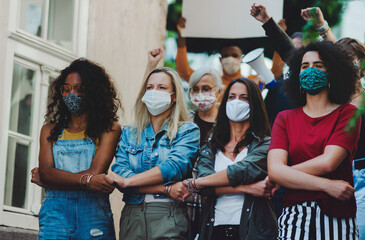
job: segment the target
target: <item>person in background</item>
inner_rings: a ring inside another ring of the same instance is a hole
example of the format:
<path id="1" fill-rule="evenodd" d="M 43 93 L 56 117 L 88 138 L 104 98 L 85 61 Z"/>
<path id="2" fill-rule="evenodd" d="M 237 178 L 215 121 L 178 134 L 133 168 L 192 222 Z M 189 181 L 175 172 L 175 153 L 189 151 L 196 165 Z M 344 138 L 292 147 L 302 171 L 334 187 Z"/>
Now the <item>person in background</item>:
<path id="1" fill-rule="evenodd" d="M 223 72 L 222 79 L 223 85 L 226 87 L 233 80 L 237 78 L 242 77 L 240 66 L 241 66 L 242 57 L 243 53 L 239 46 L 229 43 L 226 45 L 221 47 L 219 50 L 220 56 L 221 54 L 220 60 L 222 67 Z M 188 60 L 187 55 L 186 39 L 181 36 L 181 29 L 185 27 L 186 18 L 181 17 L 178 22 L 177 27 L 178 33 L 176 63 L 176 69 L 180 76 L 187 81 L 189 80 L 191 75 L 194 71 L 194 70 L 190 68 Z M 261 84 L 266 84 L 263 80 L 253 75 L 247 77 L 258 85 Z M 281 63 L 277 62 L 273 65 L 278 65 Z"/>
<path id="2" fill-rule="evenodd" d="M 292 52 L 287 62 L 290 69 L 288 79 L 285 84 L 288 95 L 297 108 L 279 113 L 274 123 L 268 157 L 269 180 L 286 187 L 284 199 L 284 208 L 278 221 L 279 229 L 279 239 L 358 239 L 358 231 L 356 223 L 356 205 L 354 195 L 352 172 L 352 162 L 356 149 L 356 145 L 359 135 L 359 124 L 349 133 L 344 130 L 346 126 L 355 113 L 356 107 L 349 103 L 352 95 L 355 91 L 357 76 L 351 57 L 339 47 L 332 43 L 325 41 L 312 43 L 305 47 Z"/>
<path id="3" fill-rule="evenodd" d="M 121 127 L 117 122 L 118 118 L 117 113 L 120 106 L 116 91 L 108 75 L 102 67 L 86 59 L 77 59 L 64 69 L 51 86 L 51 95 L 46 116 L 46 123 L 42 128 L 40 135 L 39 168 L 32 169 L 32 181 L 45 189 L 45 195 L 39 214 L 39 228 L 38 239 L 106 239 L 115 240 L 114 224 L 109 201 L 109 194 L 114 190 L 113 181 L 109 180 L 105 175 L 114 156 L 121 131 Z"/>
<path id="4" fill-rule="evenodd" d="M 189 225 L 186 204 L 177 201 L 182 199 L 183 194 L 187 191 L 180 181 L 191 176 L 192 167 L 196 159 L 199 148 L 200 133 L 197 125 L 188 121 L 188 114 L 181 81 L 177 73 L 172 69 L 164 67 L 156 69 L 149 73 L 143 82 L 135 104 L 135 125 L 123 128 L 116 156 L 116 160 L 108 177 L 124 194 L 123 199 L 125 205 L 121 213 L 119 239 L 188 239 Z"/>
<path id="5" fill-rule="evenodd" d="M 191 102 L 196 106 L 196 110 L 190 112 L 189 120 L 197 124 L 200 129 L 201 138 L 200 139 L 200 146 L 205 144 L 209 133 L 213 127 L 218 113 L 218 107 L 217 100 L 221 97 L 224 86 L 223 87 L 221 78 L 217 72 L 213 69 L 209 67 L 203 67 L 194 72 L 191 76 L 189 82 L 189 88 L 188 95 Z"/>
<path id="6" fill-rule="evenodd" d="M 277 235 L 277 226 L 276 217 L 269 199 L 272 185 L 267 178 L 267 152 L 270 141 L 270 127 L 261 94 L 258 87 L 249 79 L 241 78 L 232 81 L 228 86 L 224 94 L 222 102 L 219 108 L 216 125 L 213 129 L 212 136 L 207 144 L 203 146 L 199 153 L 198 164 L 198 178 L 185 180 L 184 184 L 189 192 L 184 197 L 190 194 L 194 195 L 198 190 L 203 195 L 208 196 L 207 201 L 203 206 L 201 228 L 199 239 L 217 239 L 221 240 L 230 239 L 275 239 Z"/>

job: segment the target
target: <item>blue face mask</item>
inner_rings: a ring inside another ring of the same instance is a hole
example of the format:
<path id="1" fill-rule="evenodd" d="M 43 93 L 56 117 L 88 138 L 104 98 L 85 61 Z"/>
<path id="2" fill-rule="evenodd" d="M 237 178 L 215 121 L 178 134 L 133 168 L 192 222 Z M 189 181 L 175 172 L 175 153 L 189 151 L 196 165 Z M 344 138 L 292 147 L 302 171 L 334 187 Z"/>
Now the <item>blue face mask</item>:
<path id="1" fill-rule="evenodd" d="M 83 109 L 84 97 L 73 93 L 69 93 L 68 95 L 64 96 L 63 95 L 63 100 L 69 111 L 74 114 L 78 116 L 82 114 L 83 113 Z"/>
<path id="2" fill-rule="evenodd" d="M 328 84 L 327 79 L 328 73 L 322 70 L 317 69 L 317 68 L 310 67 L 308 68 L 302 72 L 301 72 L 299 76 L 300 84 L 304 91 L 312 95 L 315 95 L 322 91 Z"/>

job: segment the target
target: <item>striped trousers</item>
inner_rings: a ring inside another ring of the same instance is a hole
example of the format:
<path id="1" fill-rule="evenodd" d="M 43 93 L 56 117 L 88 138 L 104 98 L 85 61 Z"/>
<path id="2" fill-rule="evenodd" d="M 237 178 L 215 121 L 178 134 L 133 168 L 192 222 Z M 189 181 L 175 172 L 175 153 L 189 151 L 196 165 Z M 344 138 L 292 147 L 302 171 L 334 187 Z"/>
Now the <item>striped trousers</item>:
<path id="1" fill-rule="evenodd" d="M 359 235 L 355 217 L 341 218 L 329 217 L 322 212 L 316 202 L 310 201 L 312 202 L 305 202 L 289 207 L 284 208 L 281 215 L 278 220 L 279 234 L 277 239 L 280 240 L 345 240 L 359 240 Z"/>

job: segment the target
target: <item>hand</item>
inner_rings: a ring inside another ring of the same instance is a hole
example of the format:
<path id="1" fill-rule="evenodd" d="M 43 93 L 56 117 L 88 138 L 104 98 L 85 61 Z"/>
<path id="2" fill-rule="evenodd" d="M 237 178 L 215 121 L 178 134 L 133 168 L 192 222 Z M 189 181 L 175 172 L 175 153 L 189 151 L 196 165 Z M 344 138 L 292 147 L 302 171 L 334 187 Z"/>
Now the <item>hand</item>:
<path id="1" fill-rule="evenodd" d="M 164 54 L 164 52 L 163 48 L 156 48 L 158 49 L 154 49 L 148 52 L 148 65 L 150 69 L 152 69 L 156 68 L 157 65 L 159 61 L 160 61 Z"/>
<path id="2" fill-rule="evenodd" d="M 255 78 L 249 80 L 252 80 L 259 88 L 261 83 L 262 84 L 262 88 L 260 90 L 262 91 L 265 87 L 265 81 L 259 77 L 257 75 Z"/>
<path id="3" fill-rule="evenodd" d="M 107 182 L 113 182 L 111 183 L 115 186 L 118 186 L 120 188 L 126 188 L 127 186 L 127 178 L 122 177 L 114 172 L 111 171 L 106 177 L 109 181 Z"/>
<path id="4" fill-rule="evenodd" d="M 189 191 L 186 191 L 182 198 L 183 201 L 185 201 L 185 199 L 189 197 L 190 195 L 191 197 L 191 193 Z M 183 180 L 182 183 L 183 185 L 186 189 L 187 190 L 188 184 L 188 180 Z"/>
<path id="5" fill-rule="evenodd" d="M 35 169 L 34 167 L 31 171 L 31 176 L 32 174 L 31 181 L 31 182 L 36 184 L 41 187 L 46 188 L 47 188 L 47 185 L 41 182 L 39 174 L 39 169 L 37 166 Z"/>
<path id="6" fill-rule="evenodd" d="M 328 184 L 325 186 L 324 191 L 329 195 L 333 197 L 342 201 L 348 200 L 349 199 L 354 196 L 355 189 L 347 182 L 342 180 L 328 180 Z"/>
<path id="7" fill-rule="evenodd" d="M 254 3 L 251 7 L 250 14 L 257 20 L 263 23 L 263 24 L 267 22 L 271 17 L 268 14 L 266 10 L 266 7 L 260 4 Z"/>
<path id="8" fill-rule="evenodd" d="M 245 186 L 245 193 L 248 194 L 252 195 L 256 197 L 262 197 L 271 198 L 271 191 L 274 185 L 273 184 L 268 178 L 267 178 L 263 180 L 252 184 L 246 185 Z"/>
<path id="9" fill-rule="evenodd" d="M 314 8 L 309 8 L 303 9 L 301 10 L 301 14 L 300 14 L 305 21 L 309 21 L 312 16 L 315 20 L 315 23 L 317 28 L 321 27 L 325 22 L 325 20 L 323 16 L 323 14 L 320 8 L 318 7 L 312 7 Z"/>
<path id="10" fill-rule="evenodd" d="M 113 180 L 109 179 L 106 174 L 97 174 L 92 177 L 89 184 L 90 190 L 95 191 L 103 192 L 104 193 L 111 194 L 113 191 L 115 187 L 113 185 Z"/>
<path id="11" fill-rule="evenodd" d="M 285 33 L 287 29 L 286 20 L 285 19 L 281 19 L 278 23 L 278 25 L 282 28 Z"/>
<path id="12" fill-rule="evenodd" d="M 172 198 L 179 201 L 184 201 L 183 198 L 183 197 L 188 191 L 186 187 L 184 186 L 183 182 L 178 182 L 171 185 L 170 196 Z"/>
<path id="13" fill-rule="evenodd" d="M 178 36 L 180 39 L 181 37 L 181 31 L 184 27 L 185 28 L 186 19 L 182 16 L 179 18 L 176 28 L 177 26 Z"/>

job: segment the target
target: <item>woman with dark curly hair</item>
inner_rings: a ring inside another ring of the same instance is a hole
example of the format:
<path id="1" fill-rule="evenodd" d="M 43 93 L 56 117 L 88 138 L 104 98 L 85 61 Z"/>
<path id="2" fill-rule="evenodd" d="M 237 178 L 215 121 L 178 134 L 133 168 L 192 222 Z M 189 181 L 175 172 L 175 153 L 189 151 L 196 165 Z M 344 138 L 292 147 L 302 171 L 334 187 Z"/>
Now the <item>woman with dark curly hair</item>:
<path id="1" fill-rule="evenodd" d="M 356 111 L 356 107 L 349 103 L 354 92 L 357 79 L 357 73 L 350 56 L 343 50 L 332 43 L 323 41 L 312 43 L 305 47 L 292 52 L 287 62 L 290 68 L 289 77 L 286 83 L 286 89 L 289 96 L 298 108 L 281 112 L 277 117 L 273 126 L 271 142 L 268 155 L 268 163 L 269 179 L 287 188 L 283 199 L 284 209 L 278 221 L 279 229 L 278 239 L 358 239 L 358 229 L 355 221 L 356 207 L 353 184 L 352 171 L 352 162 L 356 149 L 356 145 L 359 134 L 359 123 L 352 132 L 346 132 L 345 127 Z"/>
<path id="2" fill-rule="evenodd" d="M 39 215 L 39 232 L 38 239 L 115 239 L 114 227 L 109 200 L 109 195 L 115 188 L 105 174 L 114 156 L 121 131 L 117 114 L 120 104 L 114 87 L 109 76 L 102 67 L 86 59 L 77 59 L 64 69 L 51 86 L 51 99 L 45 119 L 46 124 L 42 128 L 40 135 L 39 168 L 32 169 L 32 181 L 47 190 Z"/>

